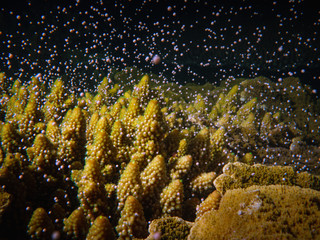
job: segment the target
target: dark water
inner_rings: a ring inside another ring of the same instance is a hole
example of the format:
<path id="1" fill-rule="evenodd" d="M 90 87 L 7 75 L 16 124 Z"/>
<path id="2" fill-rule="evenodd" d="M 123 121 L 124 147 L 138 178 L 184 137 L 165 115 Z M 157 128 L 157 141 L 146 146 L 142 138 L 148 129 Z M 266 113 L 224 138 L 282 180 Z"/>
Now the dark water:
<path id="1" fill-rule="evenodd" d="M 94 85 L 112 69 L 120 70 L 128 66 L 135 66 L 146 72 L 152 72 L 165 77 L 168 81 L 201 83 L 208 82 L 218 83 L 229 76 L 240 77 L 253 77 L 263 75 L 275 81 L 288 76 L 297 76 L 303 81 L 319 91 L 317 84 L 320 80 L 319 52 L 320 48 L 319 34 L 320 17 L 319 10 L 314 1 L 272 1 L 267 0 L 257 1 L 252 0 L 232 1 L 84 1 L 51 1 L 47 0 L 35 1 L 31 0 L 27 1 L 3 0 L 0 6 L 0 48 L 0 70 L 15 78 L 26 78 L 41 73 L 43 78 L 49 80 L 63 75 L 73 85 L 87 88 Z M 152 59 L 156 54 L 162 60 L 157 64 L 153 64 Z"/>

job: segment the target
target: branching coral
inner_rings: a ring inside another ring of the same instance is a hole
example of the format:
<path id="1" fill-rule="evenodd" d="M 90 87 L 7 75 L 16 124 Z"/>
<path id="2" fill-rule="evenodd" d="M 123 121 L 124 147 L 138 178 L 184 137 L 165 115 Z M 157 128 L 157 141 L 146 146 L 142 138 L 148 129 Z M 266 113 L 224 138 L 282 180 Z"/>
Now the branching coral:
<path id="1" fill-rule="evenodd" d="M 286 112 L 261 98 L 256 90 L 251 91 L 250 84 L 261 87 L 264 95 L 276 98 L 275 85 L 263 78 L 248 80 L 239 80 L 223 87 L 215 87 L 210 84 L 199 86 L 177 86 L 170 84 L 153 87 L 152 76 L 138 74 L 128 70 L 114 76 L 116 83 L 105 77 L 97 88 L 97 93 L 81 92 L 77 100 L 75 94 L 68 94 L 62 79 L 57 79 L 47 93 L 39 79 L 33 78 L 26 84 L 16 80 L 11 88 L 3 88 L 4 75 L 0 74 L 0 93 L 1 109 L 0 183 L 2 187 L 0 194 L 0 217 L 7 236 L 40 238 L 54 229 L 66 239 L 131 238 L 146 238 L 148 223 L 155 227 L 149 237 L 169 237 L 168 233 L 185 239 L 189 233 L 190 225 L 177 217 L 192 221 L 200 219 L 213 209 L 218 210 L 222 194 L 227 194 L 228 190 L 256 185 L 268 185 L 272 184 L 293 185 L 319 190 L 320 182 L 319 177 L 302 171 L 304 165 L 318 171 L 320 150 L 307 144 L 318 142 L 316 135 L 308 133 L 285 116 Z M 301 105 L 292 93 L 283 96 L 292 99 L 299 108 L 309 104 L 309 95 L 301 91 L 302 100 Z M 119 85 L 124 78 L 141 79 L 135 86 Z M 284 158 L 283 164 L 294 166 L 268 166 L 260 163 L 267 162 L 276 165 L 274 159 Z M 319 127 L 315 112 L 309 116 L 312 121 L 306 129 Z M 292 78 L 285 83 L 293 82 L 295 87 L 299 87 Z M 317 108 L 309 106 L 310 111 Z"/>

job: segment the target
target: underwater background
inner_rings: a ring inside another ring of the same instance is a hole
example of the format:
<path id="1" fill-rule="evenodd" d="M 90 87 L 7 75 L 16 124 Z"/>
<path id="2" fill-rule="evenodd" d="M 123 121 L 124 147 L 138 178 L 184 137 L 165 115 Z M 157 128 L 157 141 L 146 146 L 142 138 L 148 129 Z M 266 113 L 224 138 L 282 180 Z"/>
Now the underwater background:
<path id="1" fill-rule="evenodd" d="M 169 81 L 206 83 L 207 82 L 218 83 L 227 76 L 244 77 L 266 76 L 274 80 L 288 76 L 296 76 L 316 88 L 319 80 L 319 8 L 310 1 L 274 1 L 268 0 L 256 1 L 97 1 L 5 1 L 1 2 L 1 42 L 1 70 L 23 79 L 38 73 L 50 79 L 56 76 L 68 75 L 68 80 L 77 85 L 90 85 L 99 80 L 112 68 L 121 69 L 127 66 L 136 66 L 144 71 L 162 75 Z M 161 58 L 161 63 L 154 65 L 151 61 L 156 54 Z"/>
<path id="2" fill-rule="evenodd" d="M 150 0 L 107 1 L 61 0 L 2 0 L 0 6 L 0 239 L 190 239 L 320 239 L 320 54 L 320 9 L 314 1 L 302 0 L 234 0 L 230 1 Z"/>

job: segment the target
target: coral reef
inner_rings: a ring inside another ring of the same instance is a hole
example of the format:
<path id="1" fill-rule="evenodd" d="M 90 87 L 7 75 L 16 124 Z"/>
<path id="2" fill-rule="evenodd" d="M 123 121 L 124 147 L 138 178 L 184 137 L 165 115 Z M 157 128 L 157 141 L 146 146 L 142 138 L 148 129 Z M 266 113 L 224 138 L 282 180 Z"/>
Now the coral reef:
<path id="1" fill-rule="evenodd" d="M 294 78 L 286 79 L 278 85 L 265 78 L 226 80 L 218 88 L 210 84 L 177 86 L 173 84 L 155 84 L 157 77 L 128 69 L 114 74 L 114 80 L 103 78 L 96 91 L 69 95 L 62 79 L 53 81 L 48 91 L 36 76 L 27 83 L 16 80 L 11 87 L 6 86 L 5 75 L 0 74 L 0 141 L 0 183 L 2 187 L 0 193 L 0 230 L 5 238 L 27 239 L 31 238 L 38 239 L 45 238 L 52 234 L 57 234 L 66 239 L 126 239 L 159 237 L 169 240 L 171 235 L 186 240 L 192 223 L 184 221 L 197 222 L 214 209 L 218 211 L 229 191 L 250 186 L 280 184 L 320 190 L 319 163 L 320 155 L 318 130 L 320 126 L 319 106 L 311 101 L 310 89 Z M 297 112 L 281 99 L 294 101 Z M 289 90 L 289 85 L 299 90 L 300 98 Z M 307 109 L 308 115 L 307 123 L 303 125 L 301 119 L 307 117 L 301 108 Z M 291 118 L 295 113 L 298 119 L 294 122 Z M 132 87 L 126 80 L 137 83 Z"/>
<path id="2" fill-rule="evenodd" d="M 218 210 L 214 208 L 206 213 L 196 221 L 190 231 L 189 240 L 202 239 L 216 239 L 308 239 L 318 239 L 320 236 L 320 228 L 319 209 L 320 195 L 319 191 L 306 188 L 301 188 L 297 186 L 270 185 L 268 186 L 253 186 L 243 189 L 228 190 L 222 198 Z"/>

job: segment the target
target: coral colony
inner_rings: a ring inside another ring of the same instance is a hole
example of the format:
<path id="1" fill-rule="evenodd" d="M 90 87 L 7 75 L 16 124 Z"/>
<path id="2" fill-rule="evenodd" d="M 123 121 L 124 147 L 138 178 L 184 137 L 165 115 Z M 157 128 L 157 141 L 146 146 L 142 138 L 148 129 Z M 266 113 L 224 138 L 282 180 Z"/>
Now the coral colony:
<path id="1" fill-rule="evenodd" d="M 271 1 L 261 4 L 248 0 L 238 1 L 232 4 L 225 1 L 92 1 L 89 5 L 82 0 L 57 2 L 28 0 L 20 4 L 13 2 L 0 7 L 0 159 L 0 239 L 190 239 L 289 239 L 320 239 L 320 103 L 315 86 L 320 79 L 319 66 L 319 12 L 304 1 Z"/>

